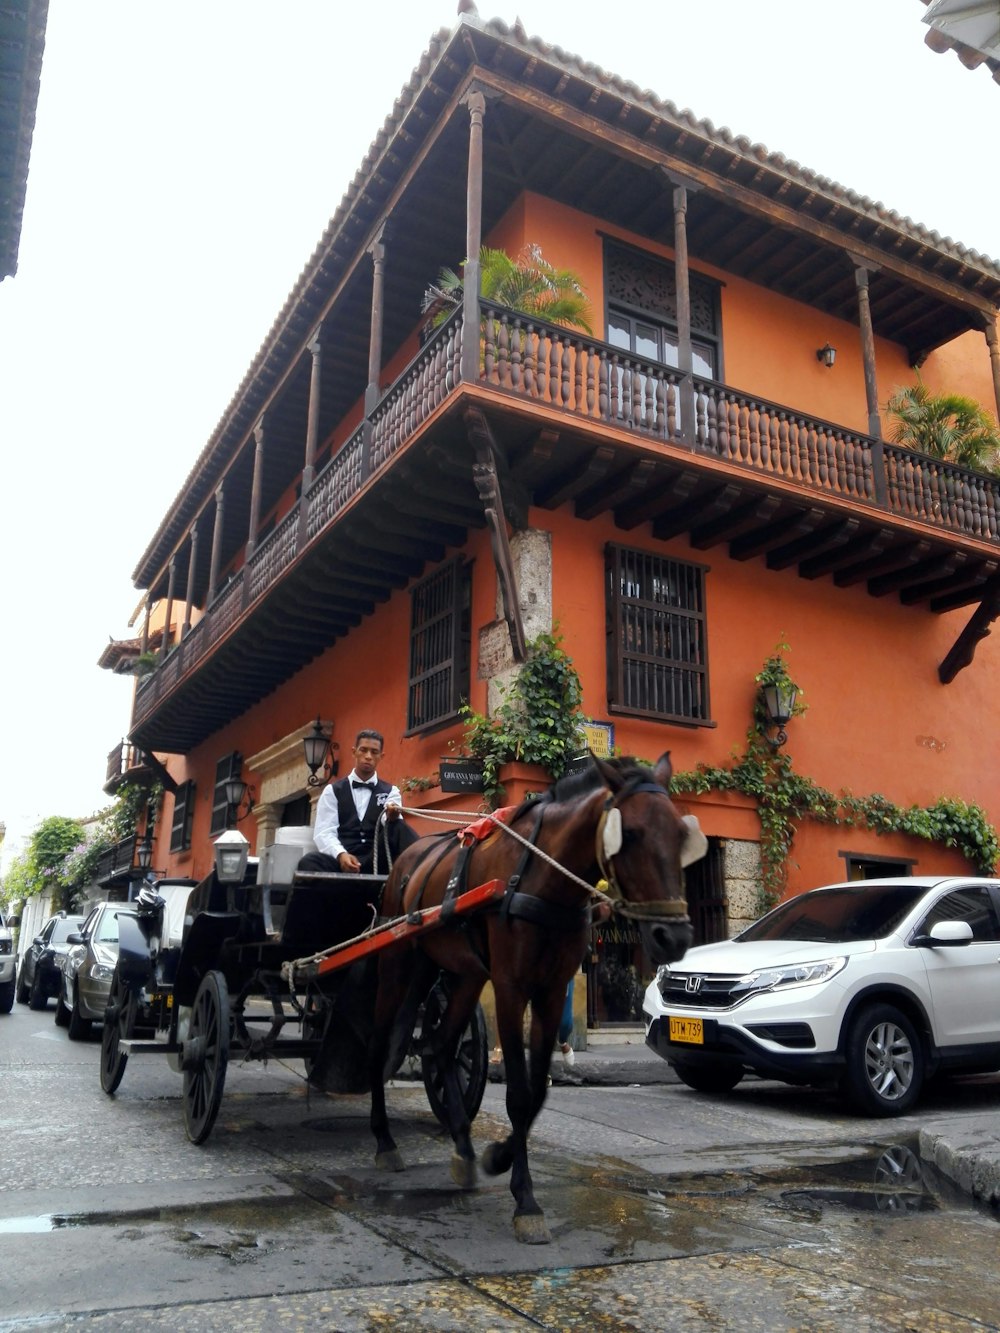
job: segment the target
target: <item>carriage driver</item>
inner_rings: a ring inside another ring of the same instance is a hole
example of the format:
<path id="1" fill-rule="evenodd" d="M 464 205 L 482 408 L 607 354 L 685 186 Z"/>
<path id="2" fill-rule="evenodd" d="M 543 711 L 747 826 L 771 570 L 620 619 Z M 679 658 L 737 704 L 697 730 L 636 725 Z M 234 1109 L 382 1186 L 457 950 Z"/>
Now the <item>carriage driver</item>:
<path id="1" fill-rule="evenodd" d="M 318 850 L 302 856 L 297 868 L 301 871 L 373 873 L 376 828 L 383 811 L 386 817 L 385 832 L 390 855 L 393 859 L 418 836 L 406 826 L 402 817 L 400 792 L 396 786 L 378 778 L 377 768 L 383 753 L 384 737 L 376 730 L 364 729 L 358 732 L 353 750 L 354 767 L 350 774 L 324 788 L 317 805 L 314 838 Z M 389 867 L 382 864 L 385 849 L 380 848 L 380 871 Z"/>

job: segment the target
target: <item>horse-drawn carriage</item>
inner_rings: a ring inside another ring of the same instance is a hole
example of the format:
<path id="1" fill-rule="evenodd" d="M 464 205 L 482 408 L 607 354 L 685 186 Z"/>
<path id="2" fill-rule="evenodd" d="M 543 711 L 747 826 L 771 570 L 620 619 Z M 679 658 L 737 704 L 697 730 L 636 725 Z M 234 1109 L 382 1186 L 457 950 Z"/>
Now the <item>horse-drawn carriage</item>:
<path id="1" fill-rule="evenodd" d="M 269 848 L 254 872 L 235 849 L 216 843 L 217 870 L 181 899 L 137 904 L 133 915 L 122 914 L 119 958 L 101 1044 L 101 1085 L 116 1091 L 129 1055 L 164 1051 L 184 1075 L 184 1113 L 188 1136 L 200 1144 L 217 1117 L 231 1047 L 245 1059 L 294 1054 L 304 1059 L 311 1082 L 331 1091 L 370 1091 L 376 1165 L 385 1170 L 404 1169 L 386 1114 L 384 1083 L 416 1044 L 433 1113 L 449 1131 L 454 1144 L 451 1174 L 462 1189 L 475 1185 L 477 1162 L 469 1126 L 481 1104 L 488 1056 L 479 995 L 492 980 L 511 1134 L 487 1146 L 479 1161 L 486 1174 L 510 1173 L 517 1239 L 537 1244 L 550 1238 L 528 1169 L 527 1134 L 546 1097 L 547 1074 L 568 981 L 581 963 L 594 914 L 616 913 L 635 921 L 653 962 L 674 961 L 692 939 L 683 890 L 683 867 L 704 853 L 706 842 L 692 816 L 681 816 L 669 797 L 668 754 L 652 768 L 631 759 L 597 759 L 533 801 L 459 829 L 419 840 L 401 852 L 384 884 L 380 877 L 275 874 Z M 525 1059 L 523 1022 L 530 1004 L 530 1062 Z"/>
<path id="2" fill-rule="evenodd" d="M 301 847 L 278 844 L 258 862 L 249 860 L 239 834 L 230 846 L 220 839 L 214 871 L 199 884 L 166 881 L 149 887 L 119 915 L 119 954 L 102 1035 L 100 1079 L 106 1093 L 116 1092 L 132 1054 L 165 1054 L 182 1077 L 185 1132 L 194 1144 L 206 1141 L 218 1114 L 230 1055 L 243 1061 L 264 1061 L 273 1057 L 303 1059 L 310 1084 L 324 1091 L 356 1093 L 369 1090 L 368 1058 L 380 953 L 435 927 L 441 909 L 433 908 L 374 929 L 386 875 L 296 874 Z M 418 1058 L 431 1109 L 446 1126 L 442 1072 L 431 1038 L 448 1002 L 448 978 L 438 975 L 402 1021 L 385 1075 L 392 1076 L 408 1056 Z M 460 1043 L 458 1069 L 464 1107 L 471 1120 L 479 1109 L 487 1077 L 488 1046 L 482 1009 L 477 1006 Z M 495 881 L 466 893 L 458 911 L 472 910 L 495 898 L 502 887 Z"/>

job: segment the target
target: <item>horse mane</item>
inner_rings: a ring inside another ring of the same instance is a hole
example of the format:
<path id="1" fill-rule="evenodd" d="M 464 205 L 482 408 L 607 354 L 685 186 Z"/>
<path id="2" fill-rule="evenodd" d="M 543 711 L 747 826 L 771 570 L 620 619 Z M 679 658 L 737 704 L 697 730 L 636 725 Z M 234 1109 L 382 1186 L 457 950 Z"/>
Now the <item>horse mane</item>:
<path id="1" fill-rule="evenodd" d="M 566 774 L 545 792 L 527 797 L 515 810 L 508 821 L 512 824 L 526 811 L 544 804 L 575 800 L 605 786 L 604 777 L 591 756 L 590 761 L 586 766 Z M 606 761 L 619 772 L 626 782 L 635 781 L 654 781 L 650 765 L 631 756 L 623 756 Z"/>

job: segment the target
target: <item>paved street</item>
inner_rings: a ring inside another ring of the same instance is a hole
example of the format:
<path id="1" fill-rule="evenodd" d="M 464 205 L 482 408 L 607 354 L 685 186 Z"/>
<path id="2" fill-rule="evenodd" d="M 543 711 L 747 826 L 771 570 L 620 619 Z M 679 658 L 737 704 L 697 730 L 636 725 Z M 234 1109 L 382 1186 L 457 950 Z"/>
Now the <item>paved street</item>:
<path id="1" fill-rule="evenodd" d="M 0 1023 L 0 1122 L 4 1146 L 0 1217 L 0 1328 L 227 1330 L 260 1329 L 677 1329 L 996 1329 L 1000 1307 L 992 1279 L 999 1238 L 997 1218 L 922 1169 L 911 1151 L 918 1130 L 939 1115 L 951 1121 L 1000 1110 L 1000 1078 L 982 1078 L 933 1090 L 921 1115 L 890 1123 L 849 1118 L 833 1098 L 749 1080 L 729 1099 L 704 1099 L 670 1081 L 636 1086 L 555 1085 L 533 1136 L 533 1174 L 554 1237 L 551 1246 L 525 1247 L 513 1241 L 507 1180 L 484 1180 L 476 1192 L 458 1193 L 448 1175 L 449 1144 L 442 1140 L 419 1082 L 394 1084 L 388 1098 L 408 1171 L 390 1177 L 374 1171 L 365 1097 L 324 1098 L 308 1093 L 297 1063 L 231 1067 L 219 1120 L 207 1144 L 197 1149 L 184 1138 L 179 1077 L 161 1057 L 133 1057 L 116 1098 L 106 1098 L 98 1083 L 99 1040 L 73 1044 L 54 1026 L 51 1006 L 42 1014 L 19 1007 Z M 478 1146 L 503 1132 L 504 1084 L 491 1082 L 475 1129 Z"/>

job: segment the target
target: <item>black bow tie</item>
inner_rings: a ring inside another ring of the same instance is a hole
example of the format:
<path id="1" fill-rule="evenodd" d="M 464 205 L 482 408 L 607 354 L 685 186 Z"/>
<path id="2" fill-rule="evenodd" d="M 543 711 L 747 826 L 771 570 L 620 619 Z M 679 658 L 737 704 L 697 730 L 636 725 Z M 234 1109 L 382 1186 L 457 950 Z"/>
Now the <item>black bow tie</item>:
<path id="1" fill-rule="evenodd" d="M 366 782 L 357 780 L 352 780 L 352 788 L 356 789 L 361 788 L 371 791 L 375 789 L 376 785 L 375 781 Z"/>

